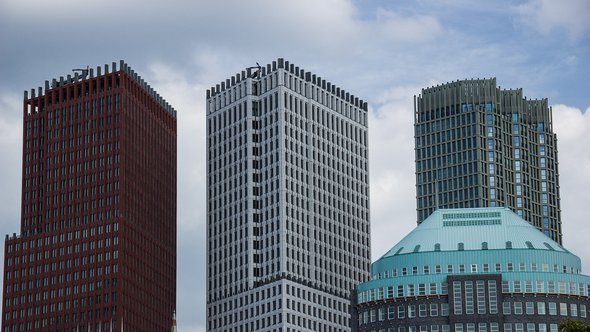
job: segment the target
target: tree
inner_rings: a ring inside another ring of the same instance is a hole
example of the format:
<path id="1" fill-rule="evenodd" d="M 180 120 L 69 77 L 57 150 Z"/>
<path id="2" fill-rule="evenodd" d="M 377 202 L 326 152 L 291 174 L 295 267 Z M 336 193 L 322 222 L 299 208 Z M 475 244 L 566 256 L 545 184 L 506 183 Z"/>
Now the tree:
<path id="1" fill-rule="evenodd" d="M 587 325 L 580 321 L 568 319 L 563 321 L 562 321 L 559 326 L 559 331 L 562 332 L 590 332 L 590 325 Z"/>

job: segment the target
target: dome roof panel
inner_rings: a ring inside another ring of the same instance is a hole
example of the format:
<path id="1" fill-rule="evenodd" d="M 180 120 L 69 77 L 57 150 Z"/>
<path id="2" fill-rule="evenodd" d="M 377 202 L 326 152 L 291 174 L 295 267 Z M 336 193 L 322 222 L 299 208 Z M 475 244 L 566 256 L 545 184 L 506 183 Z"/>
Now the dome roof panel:
<path id="1" fill-rule="evenodd" d="M 419 225 L 381 258 L 405 254 L 419 252 L 442 251 L 481 250 L 505 250 L 516 249 L 549 250 L 567 252 L 564 248 L 507 208 L 474 208 L 470 209 L 441 209 L 436 211 Z"/>

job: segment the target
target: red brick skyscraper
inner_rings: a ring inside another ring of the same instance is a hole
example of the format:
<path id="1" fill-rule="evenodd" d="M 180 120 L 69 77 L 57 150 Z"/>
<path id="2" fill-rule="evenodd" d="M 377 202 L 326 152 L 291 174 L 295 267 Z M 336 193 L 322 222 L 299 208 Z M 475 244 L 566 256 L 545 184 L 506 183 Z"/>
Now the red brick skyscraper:
<path id="1" fill-rule="evenodd" d="M 166 331 L 170 329 L 176 298 L 176 112 L 122 60 L 117 70 L 115 62 L 109 67 L 81 70 L 72 77 L 62 78 L 24 95 L 23 156 L 21 230 L 20 235 L 7 236 L 5 243 L 2 331 L 121 331 L 121 323 L 126 331 Z"/>

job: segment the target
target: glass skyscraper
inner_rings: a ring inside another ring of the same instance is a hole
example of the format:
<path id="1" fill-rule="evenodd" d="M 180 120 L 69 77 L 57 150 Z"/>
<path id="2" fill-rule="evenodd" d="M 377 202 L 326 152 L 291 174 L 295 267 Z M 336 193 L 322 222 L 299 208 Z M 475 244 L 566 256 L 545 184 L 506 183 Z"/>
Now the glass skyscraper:
<path id="1" fill-rule="evenodd" d="M 552 127 L 552 111 L 546 99 L 530 100 L 524 97 L 521 89 L 502 89 L 496 85 L 496 78 L 491 79 L 463 80 L 424 89 L 415 100 L 415 147 L 417 218 L 419 224 L 438 208 L 507 207 L 557 242 L 562 243 L 557 152 L 557 139 Z"/>
<path id="2" fill-rule="evenodd" d="M 368 281 L 370 260 L 367 107 L 365 102 L 325 80 L 282 59 L 266 66 L 250 68 L 207 90 L 207 331 L 350 331 L 351 291 L 359 282 Z"/>

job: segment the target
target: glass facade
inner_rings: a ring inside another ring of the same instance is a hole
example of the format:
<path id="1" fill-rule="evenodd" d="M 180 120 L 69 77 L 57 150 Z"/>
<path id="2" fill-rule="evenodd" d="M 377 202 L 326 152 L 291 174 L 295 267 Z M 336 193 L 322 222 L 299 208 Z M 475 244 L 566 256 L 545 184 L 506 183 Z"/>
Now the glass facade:
<path id="1" fill-rule="evenodd" d="M 552 130 L 551 110 L 546 99 L 538 100 L 529 100 L 523 97 L 521 89 L 509 90 L 497 88 L 495 79 L 458 81 L 422 90 L 415 102 L 415 146 L 417 218 L 419 224 L 436 209 L 442 208 L 508 207 L 557 242 L 562 242 L 556 137 Z"/>

